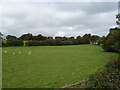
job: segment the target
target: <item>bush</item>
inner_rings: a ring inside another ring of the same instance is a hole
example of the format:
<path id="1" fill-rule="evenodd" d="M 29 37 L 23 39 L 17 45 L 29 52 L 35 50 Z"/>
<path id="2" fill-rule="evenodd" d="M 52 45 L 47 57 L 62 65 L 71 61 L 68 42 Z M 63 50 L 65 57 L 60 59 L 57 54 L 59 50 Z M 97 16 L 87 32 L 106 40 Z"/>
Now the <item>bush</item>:
<path id="1" fill-rule="evenodd" d="M 51 46 L 62 45 L 62 41 L 60 40 L 48 39 L 47 40 L 41 41 L 29 41 L 25 44 L 28 46 Z"/>
<path id="2" fill-rule="evenodd" d="M 103 41 L 103 43 L 102 48 L 106 51 L 114 52 L 115 51 L 112 47 L 112 45 L 114 45 L 115 40 L 113 36 L 107 36 Z"/>
<path id="3" fill-rule="evenodd" d="M 57 41 L 56 43 L 57 40 L 52 39 L 48 39 L 42 42 L 45 44 L 43 45 L 48 46 L 53 46 L 57 45 Z"/>
<path id="4" fill-rule="evenodd" d="M 23 41 L 19 40 L 9 40 L 6 42 L 6 46 L 23 46 L 24 45 Z"/>
<path id="5" fill-rule="evenodd" d="M 114 28 L 116 29 L 112 29 L 112 32 L 110 28 L 110 33 L 107 35 L 108 36 L 103 39 L 102 47 L 105 51 L 116 52 L 120 52 L 120 46 L 119 48 L 120 44 L 120 29 L 119 28 Z M 114 34 L 113 32 L 114 30 Z"/>
<path id="6" fill-rule="evenodd" d="M 72 45 L 74 43 L 71 41 L 63 41 L 63 43 L 62 41 L 63 45 Z"/>
<path id="7" fill-rule="evenodd" d="M 1 39 L 0 40 L 0 47 L 2 47 L 2 43 L 3 43 Z"/>
<path id="8" fill-rule="evenodd" d="M 5 43 L 5 42 L 2 41 L 2 47 L 7 45 Z M 0 45 L 1 45 L 1 44 L 0 43 Z"/>
<path id="9" fill-rule="evenodd" d="M 25 43 L 27 44 L 25 45 L 30 46 L 39 46 L 40 45 L 40 41 L 29 41 Z"/>
<path id="10" fill-rule="evenodd" d="M 119 57 L 114 60 L 110 62 L 106 65 L 104 70 L 100 72 L 95 73 L 95 74 L 90 76 L 89 79 L 88 83 L 86 83 L 86 86 L 89 88 L 115 88 L 119 90 L 120 88 L 120 57 Z"/>

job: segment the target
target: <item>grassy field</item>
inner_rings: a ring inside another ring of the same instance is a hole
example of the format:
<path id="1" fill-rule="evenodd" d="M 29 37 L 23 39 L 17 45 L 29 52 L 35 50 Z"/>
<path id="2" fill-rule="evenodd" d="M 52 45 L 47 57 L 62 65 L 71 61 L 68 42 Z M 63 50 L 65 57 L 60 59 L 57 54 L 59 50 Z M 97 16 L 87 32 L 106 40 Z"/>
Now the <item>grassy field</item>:
<path id="1" fill-rule="evenodd" d="M 3 61 L 3 77 L 2 75 L 3 81 L 3 88 L 49 88 L 56 88 L 61 87 L 78 82 L 79 82 L 86 79 L 93 73 L 103 68 L 104 65 L 109 61 L 115 58 L 116 55 L 117 57 L 117 54 L 113 53 L 103 52 L 103 50 L 102 48 L 98 46 L 88 45 L 75 45 L 71 46 L 45 46 L 25 47 L 4 47 L 2 51 Z M 33 52 L 31 54 L 27 54 L 31 51 Z M 15 53 L 15 55 L 12 54 Z"/>
<path id="2" fill-rule="evenodd" d="M 2 48 L 0 48 L 0 90 L 2 87 Z"/>

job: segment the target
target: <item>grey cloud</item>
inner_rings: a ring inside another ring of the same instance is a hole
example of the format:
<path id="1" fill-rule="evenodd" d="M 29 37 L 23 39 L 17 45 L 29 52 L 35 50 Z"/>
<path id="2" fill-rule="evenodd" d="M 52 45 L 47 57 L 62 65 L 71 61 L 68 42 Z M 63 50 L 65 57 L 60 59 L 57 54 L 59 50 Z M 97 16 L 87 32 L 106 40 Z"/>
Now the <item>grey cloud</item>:
<path id="1" fill-rule="evenodd" d="M 69 11 L 79 11 L 80 9 L 87 12 L 89 14 L 93 14 L 98 13 L 96 14 L 100 13 L 109 12 L 116 10 L 118 7 L 117 8 L 118 4 L 117 2 L 72 2 L 68 3 L 62 2 L 61 3 L 57 2 L 57 4 L 56 2 L 57 6 L 60 10 Z"/>
<path id="2" fill-rule="evenodd" d="M 117 13 L 117 3 L 113 3 L 105 2 L 104 3 L 98 2 L 89 2 L 84 3 L 80 2 L 74 3 L 67 2 L 66 4 L 65 2 L 59 3 L 58 2 L 56 3 L 18 3 L 15 5 L 11 5 L 11 4 L 3 9 L 4 10 L 3 15 L 3 29 L 2 31 L 4 35 L 10 34 L 20 36 L 21 34 L 28 33 L 38 34 L 40 33 L 44 35 L 51 36 L 73 36 L 82 35 L 86 33 L 88 33 L 97 34 L 102 36 L 107 34 L 110 27 L 112 27 L 116 25 L 115 20 L 115 16 Z"/>

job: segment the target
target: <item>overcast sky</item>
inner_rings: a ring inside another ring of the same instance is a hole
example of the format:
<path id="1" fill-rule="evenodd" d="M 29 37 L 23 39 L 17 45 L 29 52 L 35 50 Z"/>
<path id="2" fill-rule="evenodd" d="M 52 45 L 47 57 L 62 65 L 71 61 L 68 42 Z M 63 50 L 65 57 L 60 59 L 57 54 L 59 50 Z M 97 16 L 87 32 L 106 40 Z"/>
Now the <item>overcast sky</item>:
<path id="1" fill-rule="evenodd" d="M 117 2 L 30 2 L 8 2 L 10 3 L 5 2 L 7 3 L 2 3 L 2 8 L 0 11 L 0 13 L 2 21 L 0 25 L 1 31 L 4 35 L 14 35 L 19 36 L 26 33 L 31 33 L 34 35 L 43 34 L 41 35 L 50 36 L 66 36 L 70 37 L 71 36 L 75 36 L 75 37 L 79 35 L 81 36 L 85 34 L 86 33 L 90 33 L 93 35 L 101 35 L 99 36 L 107 35 L 109 30 L 109 28 L 117 26 L 115 22 L 116 22 L 116 15 L 118 11 L 117 9 L 118 7 Z"/>

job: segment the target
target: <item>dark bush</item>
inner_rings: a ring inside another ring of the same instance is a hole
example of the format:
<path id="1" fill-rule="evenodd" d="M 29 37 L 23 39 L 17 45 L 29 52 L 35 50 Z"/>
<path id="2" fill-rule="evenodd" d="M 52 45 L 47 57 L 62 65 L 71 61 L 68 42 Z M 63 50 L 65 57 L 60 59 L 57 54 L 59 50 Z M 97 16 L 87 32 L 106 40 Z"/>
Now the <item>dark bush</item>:
<path id="1" fill-rule="evenodd" d="M 63 45 L 72 45 L 74 43 L 71 41 L 63 41 L 63 43 L 62 41 Z"/>
<path id="2" fill-rule="evenodd" d="M 120 52 L 120 28 L 113 28 L 115 29 L 110 29 L 110 33 L 103 39 L 102 47 L 105 51 L 116 52 Z"/>
<path id="3" fill-rule="evenodd" d="M 74 39 L 73 41 L 72 39 L 72 45 L 78 45 L 79 44 L 78 40 Z"/>
<path id="4" fill-rule="evenodd" d="M 5 42 L 2 41 L 2 48 L 3 46 L 6 46 Z M 1 46 L 1 44 L 0 45 Z M 1 43 L 1 42 L 0 43 Z"/>
<path id="5" fill-rule="evenodd" d="M 41 41 L 29 41 L 25 44 L 28 46 L 52 46 L 63 45 L 62 41 L 60 40 L 48 39 L 47 40 Z"/>
<path id="6" fill-rule="evenodd" d="M 3 43 L 1 39 L 0 41 L 0 47 L 2 47 L 2 43 Z"/>
<path id="7" fill-rule="evenodd" d="M 24 45 L 23 41 L 19 40 L 7 40 L 6 45 L 7 46 L 23 46 Z"/>
<path id="8" fill-rule="evenodd" d="M 120 88 L 120 57 L 118 58 L 117 58 L 114 60 L 108 63 L 105 67 L 105 69 L 99 72 L 97 72 L 93 75 L 90 76 L 89 79 L 88 83 L 86 83 L 86 87 L 91 88 L 116 88 L 116 90 L 119 90 Z"/>
<path id="9" fill-rule="evenodd" d="M 63 45 L 62 40 L 56 39 L 58 40 L 55 40 L 57 47 L 59 45 Z"/>
<path id="10" fill-rule="evenodd" d="M 57 45 L 57 41 L 56 43 L 57 40 L 52 39 L 48 39 L 42 42 L 45 44 L 43 45 L 48 46 L 53 46 Z"/>
<path id="11" fill-rule="evenodd" d="M 25 45 L 30 46 L 39 46 L 40 45 L 40 41 L 29 41 L 25 43 L 27 44 Z"/>

